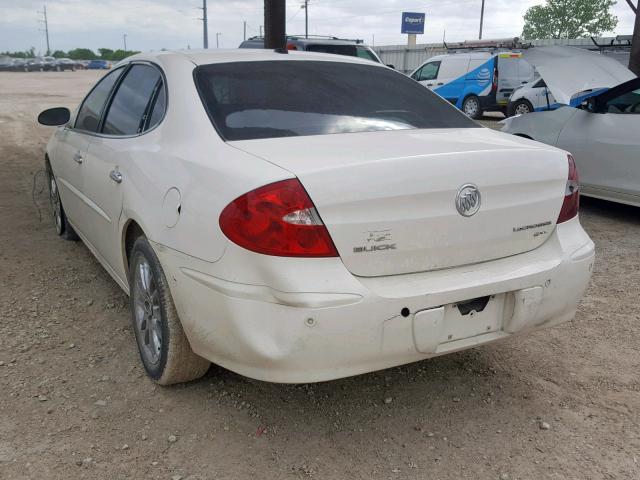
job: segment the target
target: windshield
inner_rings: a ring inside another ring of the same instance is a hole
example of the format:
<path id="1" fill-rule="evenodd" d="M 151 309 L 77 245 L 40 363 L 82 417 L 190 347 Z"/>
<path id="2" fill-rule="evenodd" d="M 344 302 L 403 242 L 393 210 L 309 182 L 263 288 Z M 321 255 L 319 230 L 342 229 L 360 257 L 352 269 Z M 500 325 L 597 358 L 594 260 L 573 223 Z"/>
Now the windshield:
<path id="1" fill-rule="evenodd" d="M 319 61 L 264 61 L 215 64 L 198 67 L 195 74 L 196 85 L 208 113 L 221 136 L 227 140 L 245 140 L 265 138 L 362 132 L 369 131 L 440 128 L 480 128 L 480 126 L 428 89 L 405 76 L 387 68 L 350 63 Z"/>

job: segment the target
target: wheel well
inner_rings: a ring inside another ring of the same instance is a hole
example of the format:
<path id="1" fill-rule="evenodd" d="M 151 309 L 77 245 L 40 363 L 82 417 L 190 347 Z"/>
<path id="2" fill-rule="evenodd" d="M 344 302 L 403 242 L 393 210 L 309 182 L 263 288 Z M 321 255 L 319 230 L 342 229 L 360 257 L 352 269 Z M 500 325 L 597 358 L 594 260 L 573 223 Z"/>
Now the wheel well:
<path id="1" fill-rule="evenodd" d="M 132 249 L 135 242 L 138 237 L 144 236 L 144 232 L 140 226 L 134 220 L 130 220 L 127 225 L 125 229 L 124 240 L 124 257 L 125 271 L 129 271 L 129 260 Z"/>

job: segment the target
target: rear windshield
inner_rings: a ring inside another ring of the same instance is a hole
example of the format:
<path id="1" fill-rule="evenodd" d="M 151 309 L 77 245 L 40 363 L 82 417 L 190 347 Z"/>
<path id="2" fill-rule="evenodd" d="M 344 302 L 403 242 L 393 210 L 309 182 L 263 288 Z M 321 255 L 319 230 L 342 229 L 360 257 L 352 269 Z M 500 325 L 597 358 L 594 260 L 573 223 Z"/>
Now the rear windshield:
<path id="1" fill-rule="evenodd" d="M 420 84 L 399 73 L 383 67 L 324 61 L 297 61 L 224 62 L 198 67 L 195 72 L 196 85 L 210 118 L 223 138 L 230 141 L 280 137 L 318 135 L 387 130 L 480 127 L 453 106 Z"/>

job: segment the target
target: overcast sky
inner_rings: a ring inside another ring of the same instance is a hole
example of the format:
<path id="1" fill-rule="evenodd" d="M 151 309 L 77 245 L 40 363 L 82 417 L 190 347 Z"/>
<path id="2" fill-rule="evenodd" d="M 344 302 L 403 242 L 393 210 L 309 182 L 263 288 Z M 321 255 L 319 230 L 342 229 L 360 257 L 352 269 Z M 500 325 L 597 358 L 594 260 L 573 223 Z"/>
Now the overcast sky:
<path id="1" fill-rule="evenodd" d="M 51 48 L 66 50 L 78 47 L 96 49 L 102 47 L 115 49 L 123 47 L 123 34 L 127 34 L 127 48 L 142 51 L 179 48 L 202 48 L 202 22 L 197 20 L 201 15 L 202 0 L 47 0 L 46 4 L 49 22 Z M 481 0 L 309 0 L 309 33 L 363 39 L 370 44 L 375 40 L 376 45 L 406 43 L 406 35 L 400 35 L 401 11 L 427 12 L 425 34 L 418 37 L 418 43 L 440 42 L 446 29 L 446 40 L 455 41 L 477 38 Z M 243 21 L 247 21 L 247 36 L 257 35 L 263 20 L 263 0 L 209 0 L 209 47 L 216 48 L 216 33 L 220 33 L 219 40 L 221 48 L 236 48 L 243 38 Z M 42 24 L 38 22 L 43 6 L 43 0 L 0 0 L 0 51 L 29 49 L 33 45 L 39 53 L 47 49 Z M 519 36 L 522 30 L 522 17 L 527 8 L 533 5 L 542 4 L 544 0 L 486 0 L 484 31 L 484 38 Z M 304 10 L 300 8 L 302 0 L 287 0 L 287 32 L 293 34 L 304 33 Z M 633 14 L 624 0 L 619 0 L 612 12 L 619 18 L 618 28 L 609 34 L 632 34 Z"/>

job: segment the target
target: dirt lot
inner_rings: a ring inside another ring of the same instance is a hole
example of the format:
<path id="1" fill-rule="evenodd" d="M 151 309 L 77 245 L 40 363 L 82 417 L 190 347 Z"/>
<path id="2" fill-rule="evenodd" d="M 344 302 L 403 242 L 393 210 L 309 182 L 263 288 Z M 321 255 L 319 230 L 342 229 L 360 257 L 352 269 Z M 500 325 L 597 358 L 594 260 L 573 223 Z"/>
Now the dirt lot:
<path id="1" fill-rule="evenodd" d="M 58 240 L 49 219 L 45 195 L 35 193 L 43 214 L 42 222 L 32 200 L 33 175 L 43 166 L 44 145 L 52 130 L 35 125 L 36 114 L 44 108 L 62 105 L 74 107 L 98 76 L 99 72 L 0 73 L 0 401 L 0 479 L 149 479 L 242 479 L 246 478 L 391 479 L 640 479 L 640 368 L 640 210 L 598 201 L 583 201 L 582 221 L 597 244 L 598 256 L 593 282 L 575 320 L 559 328 L 399 368 L 327 383 L 295 386 L 254 382 L 214 366 L 202 381 L 170 388 L 157 387 L 143 375 L 129 321 L 126 297 L 82 244 Z"/>

